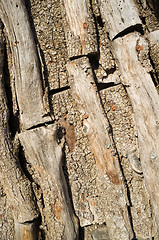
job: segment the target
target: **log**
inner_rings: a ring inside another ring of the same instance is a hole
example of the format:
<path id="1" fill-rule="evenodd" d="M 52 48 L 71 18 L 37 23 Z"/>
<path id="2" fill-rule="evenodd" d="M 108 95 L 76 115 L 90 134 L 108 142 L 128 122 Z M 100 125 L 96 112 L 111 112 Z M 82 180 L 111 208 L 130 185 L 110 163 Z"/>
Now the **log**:
<path id="1" fill-rule="evenodd" d="M 17 100 L 19 108 L 20 118 L 22 125 L 22 129 L 27 129 L 33 126 L 46 122 L 51 121 L 51 119 L 48 115 L 44 105 L 43 98 L 44 93 L 43 89 L 40 69 L 40 65 L 37 51 L 35 43 L 34 44 L 33 34 L 31 30 L 30 24 L 24 0 L 19 0 L 15 2 L 14 0 L 7 0 L 9 1 L 2 0 L 0 3 L 0 15 L 3 22 L 5 26 L 8 36 L 13 57 L 14 66 L 15 74 L 15 84 Z"/>
<path id="2" fill-rule="evenodd" d="M 123 78 L 123 84 L 127 87 L 127 91 L 131 101 L 134 110 L 136 127 L 138 132 L 138 138 L 140 158 L 146 184 L 148 191 L 150 195 L 154 210 L 154 213 L 156 217 L 156 221 L 159 227 L 159 204 L 158 200 L 159 196 L 159 173 L 158 175 L 159 167 L 159 146 L 158 142 L 159 138 L 159 96 L 150 75 L 140 62 L 138 56 L 139 52 L 144 50 L 142 46 L 138 47 L 138 42 L 140 38 L 139 34 L 132 33 L 120 38 L 114 40 L 114 56 L 115 54 L 119 64 L 119 68 L 122 74 Z"/>
<path id="3" fill-rule="evenodd" d="M 56 137 L 56 127 L 51 125 L 47 127 L 39 127 L 39 124 L 51 122 L 52 118 L 48 115 L 48 109 L 44 109 L 47 104 L 47 100 L 43 102 L 43 99 L 47 99 L 47 89 L 43 94 L 42 82 L 38 54 L 35 45 L 24 1 L 20 0 L 16 2 L 10 0 L 6 2 L 4 0 L 0 3 L 2 18 L 8 33 L 13 54 L 16 73 L 15 74 L 15 80 L 17 99 L 20 111 L 21 129 L 22 132 L 18 135 L 28 160 L 31 162 L 32 166 L 38 165 L 35 168 L 44 169 L 51 175 L 53 181 L 52 186 L 54 182 L 60 198 L 57 199 L 58 203 L 53 206 L 53 211 L 56 218 L 55 222 L 58 221 L 63 222 L 65 239 L 74 240 L 78 238 L 78 221 L 75 216 L 70 202 L 64 175 L 61 169 L 62 153 L 62 148 L 57 144 Z M 23 232 L 32 231 L 32 227 L 28 228 L 25 225 L 25 229 L 19 230 L 19 234 L 23 234 Z M 33 131 L 28 129 L 33 128 Z M 31 239 L 29 236 L 27 239 Z"/>
<path id="4" fill-rule="evenodd" d="M 79 109 L 83 112 L 83 119 L 84 131 L 87 133 L 94 156 L 96 162 L 97 170 L 97 174 L 101 182 L 105 181 L 104 182 L 106 189 L 105 194 L 109 194 L 109 198 L 106 202 L 107 207 L 107 211 L 105 214 L 106 223 L 108 227 L 110 236 L 115 239 L 118 239 L 118 235 L 114 236 L 113 234 L 114 232 L 119 233 L 122 239 L 132 239 L 134 234 L 133 233 L 132 228 L 129 217 L 127 206 L 128 203 L 126 195 L 126 190 L 123 181 L 122 174 L 121 174 L 117 155 L 114 147 L 113 142 L 108 133 L 109 126 L 103 111 L 98 94 L 91 66 L 87 57 L 82 57 L 67 63 L 67 69 L 69 73 L 70 78 L 69 78 L 72 94 L 76 101 Z M 96 209 L 90 205 L 90 208 L 95 219 L 98 219 L 98 215 L 96 215 Z M 86 221 L 81 217 L 80 221 L 83 226 L 87 225 L 89 221 Z M 120 218 L 120 223 L 118 226 L 117 222 Z M 84 204 L 86 204 L 86 200 L 84 200 Z M 119 195 L 123 197 L 120 199 Z M 89 222 L 90 225 L 93 222 Z"/>
<path id="5" fill-rule="evenodd" d="M 116 184 L 120 184 L 119 170 L 117 164 L 114 159 L 114 157 L 111 151 L 112 145 L 111 141 L 109 137 L 107 129 L 108 129 L 108 124 L 104 116 L 95 84 L 89 60 L 86 56 L 85 58 L 75 60 L 67 64 L 67 69 L 70 75 L 73 79 L 70 81 L 71 89 L 82 106 L 85 112 L 83 124 L 86 126 L 87 132 L 96 161 L 96 164 L 102 174 L 107 174 L 109 178 L 112 182 Z"/>
<path id="6" fill-rule="evenodd" d="M 153 31 L 149 33 L 149 39 L 152 44 L 156 44 L 159 45 L 159 30 L 155 30 L 157 31 Z"/>
<path id="7" fill-rule="evenodd" d="M 27 131 L 19 134 L 19 138 L 24 149 L 27 161 L 29 161 L 34 168 L 36 173 L 39 169 L 44 167 L 45 171 L 51 176 L 52 180 L 52 188 L 57 188 L 57 193 L 58 197 L 54 206 L 53 207 L 53 212 L 56 218 L 56 221 L 60 221 L 63 226 L 65 226 L 64 231 L 64 239 L 73 240 L 78 239 L 78 221 L 73 211 L 69 197 L 66 181 L 62 169 L 62 146 L 58 145 L 57 140 L 57 125 L 49 125 L 46 127 L 42 127 Z"/>
<path id="8" fill-rule="evenodd" d="M 22 239 L 22 240 L 27 239 L 37 239 L 38 231 L 33 231 L 33 229 L 38 228 L 38 222 L 36 221 L 39 215 L 39 213 L 35 199 L 34 194 L 31 187 L 31 184 L 24 174 L 21 168 L 19 161 L 16 156 L 13 149 L 12 143 L 10 139 L 10 135 L 8 123 L 9 119 L 9 113 L 7 105 L 6 94 L 4 88 L 4 82 L 5 80 L 3 75 L 4 45 L 3 40 L 2 27 L 2 23 L 0 23 L 0 50 L 1 54 L 0 63 L 0 107 L 1 105 L 0 112 L 0 137 L 1 135 L 0 148 L 1 157 L 0 166 L 1 171 L 0 177 L 11 207 L 13 214 L 15 225 L 16 226 L 15 231 L 15 235 L 17 240 Z M 28 221 L 28 232 L 24 231 L 25 225 Z M 34 227 L 29 227 L 34 224 Z"/>
<path id="9" fill-rule="evenodd" d="M 61 0 L 61 10 L 63 14 L 63 19 L 66 38 L 67 47 L 68 53 L 69 58 L 77 57 L 78 56 L 97 53 L 98 51 L 97 38 L 96 29 L 95 25 L 92 11 L 90 3 L 88 0 Z"/>
<path id="10" fill-rule="evenodd" d="M 124 31 L 129 31 L 135 29 L 133 28 L 139 29 L 137 28 L 141 29 L 142 23 L 139 17 L 139 12 L 138 14 L 137 8 L 133 0 L 126 1 L 124 0 L 110 0 L 112 1 L 106 0 L 100 0 L 100 5 L 99 5 L 102 18 L 105 23 L 107 31 L 109 32 L 109 36 L 111 40 L 118 36 L 120 34 L 124 34 Z M 131 11 L 128 10 L 132 9 L 131 10 Z"/>

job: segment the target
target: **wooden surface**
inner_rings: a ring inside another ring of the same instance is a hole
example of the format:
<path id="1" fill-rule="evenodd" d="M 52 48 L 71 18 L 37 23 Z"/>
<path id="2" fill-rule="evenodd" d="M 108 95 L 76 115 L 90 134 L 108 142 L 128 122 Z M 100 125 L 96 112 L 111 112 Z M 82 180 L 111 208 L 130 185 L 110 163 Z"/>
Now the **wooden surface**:
<path id="1" fill-rule="evenodd" d="M 131 33 L 122 38 L 119 38 L 114 41 L 114 53 L 115 53 L 119 63 L 119 67 L 123 77 L 124 77 L 123 84 L 127 85 L 127 91 L 129 95 L 134 110 L 136 126 L 137 127 L 139 148 L 141 163 L 147 187 L 152 200 L 153 205 L 157 223 L 159 224 L 159 203 L 157 200 L 159 197 L 159 177 L 158 173 L 159 169 L 159 146 L 158 142 L 159 138 L 159 96 L 153 82 L 151 77 L 146 68 L 144 68 L 138 58 L 139 51 L 143 51 L 142 49 L 137 51 L 138 42 L 141 37 L 137 34 Z"/>
<path id="2" fill-rule="evenodd" d="M 106 194 L 109 192 L 111 200 L 115 201 L 119 198 L 118 196 L 120 192 L 123 197 L 121 203 L 117 204 L 114 208 L 115 212 L 109 212 L 111 201 L 107 201 L 108 210 L 106 219 L 106 223 L 110 228 L 110 224 L 116 231 L 120 230 L 116 227 L 116 223 L 117 219 L 120 219 L 120 223 L 122 223 L 122 231 L 121 235 L 122 239 L 127 239 L 133 237 L 133 233 L 129 219 L 128 214 L 127 204 L 129 204 L 126 199 L 124 182 L 123 181 L 122 174 L 120 171 L 117 154 L 116 154 L 112 139 L 110 138 L 108 133 L 109 125 L 107 121 L 101 105 L 100 100 L 95 83 L 92 70 L 89 61 L 88 57 L 81 57 L 83 58 L 76 59 L 72 61 L 67 64 L 67 68 L 70 76 L 70 84 L 73 96 L 77 104 L 80 111 L 83 111 L 83 122 L 84 130 L 88 136 L 90 143 L 91 148 L 95 158 L 97 171 L 99 177 L 104 183 L 107 189 Z M 113 236 L 113 230 L 109 229 L 111 237 Z M 95 218 L 99 217 L 94 213 Z M 109 218 L 111 215 L 111 224 Z M 124 214 L 120 214 L 121 211 Z M 83 221 L 84 222 L 82 218 L 81 225 Z"/>
<path id="3" fill-rule="evenodd" d="M 158 121 L 158 95 L 153 84 L 158 68 L 158 30 L 141 36 L 138 32 L 143 28 L 147 29 L 147 17 L 143 14 L 152 15 L 147 10 L 149 1 L 81 0 L 42 1 L 32 0 L 28 1 L 20 0 L 0 0 L 0 15 L 4 23 L 8 59 L 5 59 L 5 66 L 3 70 L 3 53 L 0 62 L 0 79 L 4 70 L 5 78 L 0 80 L 0 132 L 2 140 L 0 144 L 1 162 L 0 166 L 1 174 L 1 182 L 4 186 L 4 191 L 10 201 L 10 210 L 14 214 L 16 235 L 17 239 L 37 239 L 38 231 L 48 240 L 75 239 L 95 239 L 106 238 L 117 240 L 140 239 L 152 239 L 157 240 L 156 224 L 150 203 L 155 209 L 157 223 L 159 218 L 158 213 L 158 158 L 159 154 L 157 141 L 159 132 Z M 7 230 L 6 214 L 2 217 L 0 205 L 0 229 Z M 13 99 L 10 98 L 11 91 L 17 101 L 18 111 L 12 111 Z M 142 12 L 138 13 L 135 2 L 143 2 Z M 37 51 L 33 37 L 34 33 L 39 46 Z M 41 217 L 38 225 L 35 220 L 40 212 Z M 54 119 L 49 116 L 51 106 Z M 12 123 L 15 117 L 21 122 Z M 145 184 L 151 196 L 151 202 L 145 186 Z M 15 123 L 15 127 L 16 137 L 12 130 Z M 136 129 L 134 125 L 133 116 L 135 115 Z M 6 225 L 1 226 L 1 218 Z M 145 21 L 141 23 L 139 16 Z M 149 42 L 144 39 L 149 36 Z M 69 83 L 66 81 L 69 73 Z M 47 102 L 50 95 L 50 104 Z"/>
<path id="4" fill-rule="evenodd" d="M 124 31 L 129 29 L 135 26 L 141 27 L 141 20 L 140 20 L 137 8 L 133 0 L 126 1 L 122 0 L 110 0 L 112 1 L 106 0 L 101 0 L 100 3 L 100 9 L 103 20 L 106 24 L 106 29 L 108 30 L 110 39 L 112 40 L 114 38 L 119 34 L 123 33 Z"/>
<path id="5" fill-rule="evenodd" d="M 43 90 L 41 74 L 40 69 L 40 64 L 36 47 L 30 25 L 25 4 L 23 0 L 13 1 L 14 0 L 4 1 L 6 0 L 0 2 L 0 13 L 8 35 L 10 43 L 11 50 L 13 53 L 13 57 L 15 81 L 16 93 L 22 127 L 26 129 L 44 122 L 50 121 L 51 119 L 48 115 L 43 102 L 43 98 L 44 90 Z"/>
<path id="6" fill-rule="evenodd" d="M 85 112 L 83 123 L 86 127 L 87 132 L 91 143 L 92 150 L 94 154 L 96 161 L 97 166 L 103 175 L 106 173 L 111 181 L 116 184 L 120 184 L 119 174 L 119 170 L 113 156 L 111 152 L 112 146 L 107 132 L 108 124 L 107 124 L 100 104 L 100 100 L 97 91 L 94 80 L 93 75 L 89 61 L 88 57 L 83 57 L 85 58 L 75 60 L 67 64 L 67 68 L 69 73 L 73 78 L 71 82 L 71 88 L 76 97 L 79 102 L 79 105 L 81 105 Z"/>
<path id="7" fill-rule="evenodd" d="M 25 222 L 28 222 L 32 221 L 34 224 L 34 220 L 39 217 L 39 212 L 37 208 L 37 205 L 34 198 L 34 194 L 32 190 L 30 181 L 26 177 L 23 172 L 18 159 L 15 151 L 13 147 L 13 143 L 10 138 L 10 130 L 8 125 L 9 117 L 9 112 L 7 104 L 7 101 L 4 84 L 5 80 L 5 76 L 3 75 L 4 47 L 2 29 L 2 23 L 0 23 L 1 27 L 0 32 L 0 50 L 1 54 L 0 63 L 0 107 L 1 105 L 0 112 L 0 137 L 1 135 L 0 148 L 1 157 L 0 166 L 1 171 L 0 178 L 1 182 L 3 185 L 11 207 L 14 218 L 15 225 L 19 223 L 19 227 L 15 234 L 15 239 L 24 239 L 22 236 L 22 232 L 24 229 Z M 29 228 L 25 235 L 27 238 L 30 236 L 32 237 L 28 239 L 37 239 L 38 231 L 34 232 Z M 34 225 L 34 227 L 38 228 L 38 221 Z M 28 227 L 30 226 L 29 222 Z"/>
<path id="8" fill-rule="evenodd" d="M 57 125 L 49 125 L 46 127 L 42 127 L 27 131 L 19 134 L 19 138 L 24 149 L 27 159 L 31 164 L 36 171 L 40 171 L 37 170 L 44 167 L 45 171 L 51 176 L 52 182 L 51 184 L 53 188 L 57 187 L 57 196 L 56 203 L 53 209 L 53 213 L 58 221 L 60 221 L 60 224 L 64 225 L 65 227 L 64 233 L 65 239 L 72 240 L 77 239 L 78 235 L 78 221 L 73 211 L 69 197 L 68 192 L 66 181 L 64 175 L 62 168 L 62 146 L 58 145 L 57 140 Z M 58 201 L 58 206 L 57 204 Z"/>
<path id="9" fill-rule="evenodd" d="M 92 11 L 91 6 L 88 0 L 78 0 L 80 1 L 72 0 L 61 0 L 61 9 L 64 15 L 65 19 L 63 23 L 64 24 L 66 40 L 67 45 L 68 55 L 70 58 L 73 57 L 90 54 L 97 53 L 98 51 L 97 39 L 97 35 L 94 20 Z"/>

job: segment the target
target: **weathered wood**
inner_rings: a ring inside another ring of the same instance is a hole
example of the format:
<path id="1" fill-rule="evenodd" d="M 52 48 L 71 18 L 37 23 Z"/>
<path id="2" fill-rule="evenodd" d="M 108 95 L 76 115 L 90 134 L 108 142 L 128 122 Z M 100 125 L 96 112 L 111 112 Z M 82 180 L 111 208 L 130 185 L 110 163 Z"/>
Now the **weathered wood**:
<path id="1" fill-rule="evenodd" d="M 99 97 L 97 93 L 97 89 L 96 89 L 94 80 L 93 75 L 89 61 L 88 57 L 83 57 L 85 58 L 75 60 L 67 64 L 67 68 L 69 73 L 73 78 L 71 82 L 71 88 L 79 102 L 83 107 L 85 112 L 83 124 L 86 126 L 88 135 L 91 143 L 92 148 L 96 161 L 97 166 L 102 174 L 107 174 L 109 178 L 112 182 L 116 184 L 120 184 L 119 174 L 119 170 L 116 163 L 115 163 L 113 155 L 111 151 L 112 145 L 111 147 L 111 142 L 109 137 L 107 129 L 108 129 L 108 125 L 104 116 L 100 103 Z"/>
<path id="2" fill-rule="evenodd" d="M 159 204 L 158 200 L 159 196 L 159 173 L 158 175 L 159 167 L 159 146 L 158 142 L 159 138 L 159 96 L 156 90 L 151 77 L 147 72 L 147 69 L 144 68 L 138 58 L 138 52 L 143 50 L 142 48 L 138 49 L 138 42 L 141 37 L 137 34 L 132 33 L 120 38 L 114 40 L 114 53 L 118 59 L 119 65 L 120 70 L 124 78 L 123 83 L 127 86 L 127 91 L 133 106 L 138 134 L 138 138 L 139 148 L 141 163 L 147 188 L 151 197 L 152 202 L 157 222 L 159 226 Z"/>
<path id="3" fill-rule="evenodd" d="M 38 231 L 34 232 L 29 230 L 22 236 L 22 232 L 24 229 L 25 222 L 28 222 L 28 226 L 30 226 L 29 222 L 33 222 L 37 218 L 39 214 L 33 192 L 32 191 L 31 184 L 24 174 L 22 170 L 19 162 L 14 152 L 11 140 L 10 139 L 9 128 L 8 124 L 9 118 L 9 113 L 7 105 L 6 94 L 4 88 L 4 82 L 5 80 L 3 74 L 3 50 L 4 46 L 3 43 L 2 28 L 2 23 L 0 23 L 1 27 L 0 34 L 0 50 L 1 54 L 0 63 L 0 134 L 1 138 L 0 145 L 1 160 L 0 162 L 1 174 L 0 178 L 8 198 L 13 214 L 15 223 L 20 227 L 16 228 L 16 240 L 23 239 L 37 239 Z M 37 227 L 38 223 L 36 222 L 35 226 Z M 28 237 L 31 236 L 31 238 Z"/>
<path id="4" fill-rule="evenodd" d="M 49 175 L 51 175 L 53 188 L 56 186 L 58 190 L 58 197 L 56 201 L 58 201 L 58 206 L 55 205 L 53 211 L 57 220 L 61 222 L 65 226 L 64 235 L 64 239 L 72 240 L 78 239 L 78 221 L 74 213 L 70 201 L 66 181 L 63 173 L 62 166 L 62 146 L 58 145 L 56 138 L 57 138 L 57 125 L 49 125 L 46 127 L 42 127 L 24 132 L 19 134 L 20 141 L 23 147 L 28 161 L 32 164 L 35 169 L 37 169 L 44 166 L 44 168 Z M 59 205 L 60 209 L 57 209 Z"/>
<path id="5" fill-rule="evenodd" d="M 15 223 L 16 239 L 19 240 L 28 240 L 26 239 L 33 240 L 38 240 L 39 238 L 38 239 L 39 231 L 39 224 L 37 224 L 37 221 L 35 221 L 31 223 L 26 223 L 22 224 L 17 222 Z"/>
<path id="6" fill-rule="evenodd" d="M 122 175 L 119 168 L 118 159 L 114 149 L 113 143 L 108 134 L 108 124 L 105 117 L 101 106 L 100 101 L 95 84 L 92 70 L 89 61 L 88 57 L 84 57 L 68 62 L 67 67 L 70 77 L 70 83 L 73 96 L 77 102 L 79 107 L 86 113 L 83 116 L 83 124 L 87 133 L 94 156 L 96 161 L 97 171 L 101 179 L 101 181 L 105 181 L 106 188 L 109 192 L 112 200 L 107 202 L 108 210 L 106 220 L 109 230 L 110 235 L 113 236 L 113 231 L 118 231 L 117 229 L 122 226 L 123 232 L 121 233 L 122 239 L 128 239 L 133 237 L 127 206 L 124 189 L 124 185 L 122 179 Z M 109 211 L 111 208 L 111 201 L 116 201 L 119 197 L 120 192 L 123 198 L 118 202 L 112 215 Z M 90 205 L 91 210 L 97 220 L 95 206 L 94 208 Z M 116 226 L 117 219 L 120 219 L 121 226 Z M 84 219 L 82 219 L 81 223 L 85 224 Z M 114 239 L 118 239 L 118 236 L 114 236 Z M 123 211 L 123 215 L 119 213 Z"/>
<path id="7" fill-rule="evenodd" d="M 126 1 L 124 0 L 110 0 L 112 1 L 106 0 L 100 0 L 100 11 L 104 22 L 106 22 L 106 27 L 109 33 L 109 36 L 111 40 L 116 37 L 119 33 L 123 33 L 123 31 L 124 31 L 135 26 L 141 28 L 141 24 L 142 24 L 140 19 L 139 16 L 137 9 L 133 0 Z"/>
<path id="8" fill-rule="evenodd" d="M 70 58 L 73 57 L 90 54 L 99 52 L 98 51 L 97 38 L 96 30 L 94 22 L 94 20 L 90 3 L 88 0 L 61 0 L 61 8 L 64 15 L 64 25 L 67 44 L 68 55 Z"/>
<path id="9" fill-rule="evenodd" d="M 3 20 L 10 38 L 12 50 L 15 55 L 15 59 L 14 59 L 16 74 L 15 73 L 16 81 L 16 87 L 17 99 L 20 110 L 20 114 L 22 129 L 25 130 L 35 126 L 44 122 L 48 122 L 52 119 L 47 116 L 47 108 L 45 112 L 45 107 L 48 104 L 42 101 L 48 96 L 43 95 L 40 71 L 39 68 L 39 61 L 28 19 L 24 1 L 19 1 L 17 2 L 9 1 L 6 3 L 2 1 L 2 10 L 8 11 L 8 16 L 6 13 Z M 64 177 L 61 169 L 62 149 L 56 142 L 56 130 L 51 126 L 46 128 L 39 128 L 21 133 L 19 137 L 25 150 L 27 158 L 33 160 L 32 165 L 44 167 L 51 176 L 56 185 L 56 188 L 59 194 L 58 202 L 58 206 L 54 205 L 52 214 L 55 214 L 56 220 L 62 222 L 65 227 L 64 234 L 66 239 L 78 239 L 78 222 L 73 212 L 72 207 L 70 202 Z M 20 230 L 19 233 L 21 234 L 24 232 Z M 14 46 L 12 41 L 14 41 L 15 46 Z M 60 210 L 58 209 L 60 205 Z"/>
<path id="10" fill-rule="evenodd" d="M 152 44 L 156 44 L 159 45 L 159 30 L 155 30 L 157 31 L 150 32 L 149 35 L 149 39 Z"/>
<path id="11" fill-rule="evenodd" d="M 51 121 L 51 119 L 46 113 L 45 108 L 43 102 L 43 93 L 40 68 L 39 60 L 36 47 L 34 41 L 27 12 L 24 1 L 22 0 L 15 1 L 11 0 L 7 1 L 3 0 L 0 3 L 0 15 L 5 26 L 8 36 L 10 43 L 10 45 L 14 59 L 15 81 L 16 92 L 18 105 L 19 106 L 20 118 L 23 128 L 26 129 L 44 122 Z"/>

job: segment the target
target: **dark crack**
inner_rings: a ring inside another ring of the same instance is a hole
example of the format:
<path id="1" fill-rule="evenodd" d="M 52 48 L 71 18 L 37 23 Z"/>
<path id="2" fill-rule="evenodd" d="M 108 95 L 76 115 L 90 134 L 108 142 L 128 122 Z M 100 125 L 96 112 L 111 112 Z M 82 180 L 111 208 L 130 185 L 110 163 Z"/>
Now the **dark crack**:
<path id="1" fill-rule="evenodd" d="M 125 29 L 121 32 L 116 35 L 112 40 L 112 41 L 120 37 L 122 37 L 130 33 L 134 32 L 138 32 L 142 34 L 143 36 L 144 32 L 143 28 L 141 24 L 137 24 L 132 26 L 131 26 Z"/>

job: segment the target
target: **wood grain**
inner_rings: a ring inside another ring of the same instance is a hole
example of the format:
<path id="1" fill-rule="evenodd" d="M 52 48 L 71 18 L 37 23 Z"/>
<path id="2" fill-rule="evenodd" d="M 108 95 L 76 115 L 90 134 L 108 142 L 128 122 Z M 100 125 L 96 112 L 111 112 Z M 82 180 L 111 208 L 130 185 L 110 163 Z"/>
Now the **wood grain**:
<path id="1" fill-rule="evenodd" d="M 138 53 L 136 49 L 137 42 L 141 37 L 137 34 L 132 33 L 120 38 L 114 40 L 114 53 L 118 60 L 120 70 L 123 76 L 123 83 L 126 84 L 128 93 L 134 110 L 136 127 L 137 127 L 139 148 L 141 163 L 147 188 L 151 197 L 154 209 L 154 212 L 156 216 L 156 220 L 159 226 L 159 204 L 158 200 L 159 196 L 159 143 L 159 96 L 156 89 L 151 77 L 146 68 L 144 68 L 138 58 Z"/>
<path id="2" fill-rule="evenodd" d="M 0 13 L 1 17 L 6 29 L 10 43 L 10 45 L 13 56 L 14 69 L 16 93 L 22 127 L 26 129 L 44 122 L 50 121 L 51 119 L 48 115 L 44 108 L 43 103 L 43 90 L 39 59 L 38 54 L 31 29 L 27 11 L 23 0 L 17 0 L 16 2 L 13 0 L 7 0 L 9 1 L 2 0 L 0 3 Z"/>
<path id="3" fill-rule="evenodd" d="M 64 27 L 65 31 L 66 39 L 68 54 L 70 58 L 78 56 L 90 54 L 98 52 L 97 37 L 95 25 L 92 11 L 90 3 L 88 0 L 61 0 L 61 8 L 63 13 L 64 21 Z"/>
<path id="4" fill-rule="evenodd" d="M 55 204 L 52 207 L 53 214 L 55 215 L 57 221 L 58 221 L 65 226 L 64 235 L 65 239 L 72 240 L 77 239 L 78 235 L 78 221 L 73 211 L 71 203 L 69 197 L 68 190 L 66 182 L 62 168 L 62 146 L 58 145 L 57 140 L 57 124 L 53 125 L 49 125 L 46 127 L 42 127 L 27 131 L 19 134 L 19 138 L 24 149 L 27 160 L 32 165 L 36 172 L 40 170 L 40 169 L 44 167 L 44 172 L 45 170 L 49 176 L 50 174 L 52 181 L 51 180 L 53 189 L 56 187 L 58 192 L 57 193 L 58 197 Z"/>
<path id="5" fill-rule="evenodd" d="M 139 14 L 137 10 L 137 6 L 135 4 L 133 0 L 126 1 L 124 0 L 110 0 L 112 1 L 106 0 L 100 0 L 100 9 L 103 20 L 106 24 L 105 23 L 107 31 L 108 29 L 110 39 L 112 40 L 114 38 L 120 33 L 121 33 L 126 30 L 135 26 L 139 27 L 140 26 L 141 28 L 141 21 L 139 17 Z"/>

